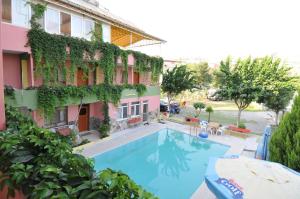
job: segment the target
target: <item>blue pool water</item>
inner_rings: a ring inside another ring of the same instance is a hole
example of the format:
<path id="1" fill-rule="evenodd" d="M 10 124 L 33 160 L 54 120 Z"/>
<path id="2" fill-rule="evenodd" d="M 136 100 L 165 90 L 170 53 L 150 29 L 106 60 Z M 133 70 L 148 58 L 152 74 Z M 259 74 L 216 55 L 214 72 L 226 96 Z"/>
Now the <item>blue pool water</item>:
<path id="1" fill-rule="evenodd" d="M 137 183 L 147 190 L 153 193 L 160 198 L 165 199 L 187 199 L 192 195 L 204 180 L 204 176 L 208 162 L 210 157 L 214 157 L 224 155 L 229 148 L 228 146 L 191 136 L 174 130 L 165 129 L 158 132 L 112 150 L 94 157 L 95 161 L 95 168 L 97 172 L 106 168 L 111 168 L 115 170 L 120 170 L 127 174 Z"/>

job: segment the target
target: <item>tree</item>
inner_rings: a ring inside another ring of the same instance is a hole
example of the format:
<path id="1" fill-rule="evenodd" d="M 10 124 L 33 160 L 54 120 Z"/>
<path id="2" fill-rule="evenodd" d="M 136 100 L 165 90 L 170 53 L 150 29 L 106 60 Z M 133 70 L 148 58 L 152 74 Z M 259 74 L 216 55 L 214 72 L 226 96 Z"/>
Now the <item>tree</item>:
<path id="1" fill-rule="evenodd" d="M 197 117 L 199 117 L 201 112 L 201 110 L 205 108 L 205 104 L 201 102 L 197 102 L 193 104 L 193 106 L 195 109 L 197 113 Z"/>
<path id="2" fill-rule="evenodd" d="M 210 70 L 209 66 L 207 62 L 199 62 L 201 63 L 193 64 L 189 64 L 188 67 L 191 71 L 194 71 L 195 75 L 196 83 L 198 88 L 208 88 L 210 84 L 211 83 L 213 78 L 211 73 Z"/>
<path id="3" fill-rule="evenodd" d="M 258 95 L 260 91 L 260 87 L 256 81 L 256 77 L 258 70 L 258 60 L 250 57 L 243 59 L 238 59 L 236 63 L 232 63 L 230 56 L 225 61 L 221 61 L 219 75 L 222 76 L 222 84 L 219 85 L 220 91 L 220 96 L 228 98 L 234 101 L 234 102 L 238 108 L 237 126 L 239 126 L 242 111 L 246 109 L 250 104 L 252 102 L 256 100 Z"/>
<path id="4" fill-rule="evenodd" d="M 173 98 L 177 95 L 186 90 L 191 90 L 196 87 L 195 86 L 196 82 L 195 77 L 192 71 L 187 70 L 186 64 L 181 66 L 177 66 L 171 70 L 168 69 L 163 75 L 163 78 L 161 86 L 162 91 L 167 94 L 169 109 L 170 107 L 170 103 Z"/>
<path id="5" fill-rule="evenodd" d="M 274 132 L 270 140 L 269 148 L 270 156 L 270 160 L 273 161 L 278 162 L 287 166 L 295 170 L 300 171 L 300 96 L 297 96 L 294 101 L 291 112 L 290 113 L 286 113 L 282 120 L 279 124 L 278 128 Z"/>
<path id="6" fill-rule="evenodd" d="M 205 110 L 208 114 L 208 122 L 210 122 L 210 117 L 212 112 L 214 111 L 212 107 L 210 106 L 206 107 L 206 110 Z"/>
<path id="7" fill-rule="evenodd" d="M 262 103 L 268 108 L 274 111 L 276 115 L 275 124 L 278 125 L 279 112 L 284 111 L 292 99 L 296 88 L 296 78 L 291 76 L 290 77 L 290 72 L 291 68 L 282 63 L 280 59 L 267 56 L 260 60 L 260 75 L 258 75 L 257 80 L 263 88 L 258 98 L 257 102 Z"/>

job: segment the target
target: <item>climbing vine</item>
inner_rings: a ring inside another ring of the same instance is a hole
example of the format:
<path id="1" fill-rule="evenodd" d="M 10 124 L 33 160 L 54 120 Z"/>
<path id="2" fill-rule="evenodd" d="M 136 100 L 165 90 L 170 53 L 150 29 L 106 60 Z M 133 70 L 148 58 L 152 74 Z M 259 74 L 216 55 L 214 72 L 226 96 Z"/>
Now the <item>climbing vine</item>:
<path id="1" fill-rule="evenodd" d="M 108 112 L 108 101 L 116 104 L 120 101 L 122 90 L 127 88 L 136 89 L 138 95 L 142 95 L 147 88 L 143 85 L 128 85 L 128 55 L 131 54 L 135 57 L 135 70 L 141 73 L 148 71 L 152 72 L 151 80 L 157 82 L 159 74 L 162 72 L 163 62 L 162 58 L 154 57 L 149 56 L 140 52 L 125 50 L 121 49 L 117 46 L 112 44 L 103 42 L 102 36 L 103 36 L 101 23 L 96 23 L 95 28 L 92 34 L 92 41 L 60 35 L 50 34 L 43 30 L 37 21 L 44 13 L 46 6 L 42 4 L 37 4 L 29 3 L 34 11 L 30 22 L 32 28 L 28 33 L 28 45 L 30 45 L 34 61 L 36 73 L 42 78 L 44 85 L 38 88 L 38 100 L 39 108 L 43 109 L 46 116 L 52 115 L 56 107 L 65 103 L 67 98 L 72 97 L 77 97 L 81 98 L 88 95 L 96 94 L 99 100 L 104 102 L 103 110 L 104 118 L 102 130 L 109 130 L 108 126 L 110 120 Z M 90 70 L 95 70 L 96 67 L 103 69 L 104 77 L 104 84 L 84 87 L 68 86 L 59 86 L 60 79 L 70 82 L 73 82 L 75 75 L 77 69 L 82 69 L 86 78 Z M 124 70 L 123 74 L 125 85 L 121 86 L 113 85 L 114 76 L 119 58 L 121 58 Z"/>
<path id="2" fill-rule="evenodd" d="M 104 102 L 104 104 L 110 102 L 117 105 L 121 98 L 122 91 L 125 89 L 136 89 L 138 96 L 142 96 L 146 90 L 146 86 L 142 84 L 130 85 L 117 85 L 97 84 L 99 85 L 86 86 L 82 86 L 78 87 L 69 85 L 70 86 L 42 86 L 37 88 L 38 102 L 38 107 L 43 110 L 45 116 L 51 116 L 55 112 L 55 108 L 60 106 L 64 106 L 67 102 L 68 99 L 72 98 L 76 98 L 80 99 L 87 96 L 96 95 L 98 100 Z M 105 105 L 104 107 L 104 119 L 109 122 L 108 116 L 105 112 Z"/>

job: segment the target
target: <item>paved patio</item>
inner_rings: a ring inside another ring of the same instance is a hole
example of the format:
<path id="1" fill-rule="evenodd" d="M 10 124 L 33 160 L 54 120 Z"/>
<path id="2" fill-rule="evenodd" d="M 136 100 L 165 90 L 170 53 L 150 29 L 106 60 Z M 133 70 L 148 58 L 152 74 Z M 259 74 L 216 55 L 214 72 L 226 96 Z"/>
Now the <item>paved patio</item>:
<path id="1" fill-rule="evenodd" d="M 120 146 L 154 133 L 162 129 L 167 128 L 175 129 L 185 133 L 190 134 L 189 126 L 184 125 L 176 123 L 166 121 L 165 124 L 157 123 L 151 123 L 150 125 L 140 126 L 133 128 L 124 130 L 113 134 L 108 137 L 101 140 L 97 139 L 97 136 L 89 136 L 93 138 L 91 142 L 85 145 L 74 148 L 74 152 L 80 153 L 87 157 L 91 157 L 105 152 L 111 150 Z M 231 154 L 236 154 L 254 157 L 254 153 L 257 147 L 258 137 L 254 135 L 245 139 L 227 135 L 220 136 L 216 135 L 209 135 L 208 139 L 217 142 L 230 146 L 230 149 L 226 153 L 226 155 Z M 196 191 L 191 198 L 195 199 L 197 198 L 214 199 L 215 197 L 209 190 L 203 182 L 200 187 Z"/>

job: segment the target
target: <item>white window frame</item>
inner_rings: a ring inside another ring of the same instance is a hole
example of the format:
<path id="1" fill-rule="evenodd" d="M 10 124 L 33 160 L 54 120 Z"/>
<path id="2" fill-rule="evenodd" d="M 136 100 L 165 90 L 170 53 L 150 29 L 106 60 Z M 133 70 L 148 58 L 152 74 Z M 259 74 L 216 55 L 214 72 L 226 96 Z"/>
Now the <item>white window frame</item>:
<path id="1" fill-rule="evenodd" d="M 128 119 L 129 113 L 129 108 L 128 103 L 121 103 L 121 104 L 118 108 L 118 120 L 117 118 L 118 121 L 123 120 L 124 120 Z M 123 108 L 127 108 L 127 117 L 125 118 L 123 118 Z M 121 118 L 120 116 L 121 114 Z M 125 104 L 127 105 L 124 105 Z"/>
<path id="2" fill-rule="evenodd" d="M 102 23 L 102 38 L 104 42 L 112 43 L 111 42 L 111 36 L 112 38 L 111 33 L 111 26 L 110 24 Z M 107 35 L 108 37 L 108 34 L 105 34 L 108 32 L 109 33 L 109 38 L 106 38 Z"/>
<path id="3" fill-rule="evenodd" d="M 71 14 L 71 37 L 81 38 L 85 38 L 83 36 L 84 29 L 83 31 L 84 27 L 84 18 L 82 16 L 74 14 Z M 81 31 L 80 36 L 74 36 L 73 29 L 72 30 L 73 25 L 72 27 L 73 17 L 77 17 L 81 19 L 82 23 L 81 24 Z"/>
<path id="4" fill-rule="evenodd" d="M 92 31 L 94 31 L 95 27 L 95 21 L 91 19 L 87 18 L 83 18 L 83 38 L 84 38 L 89 41 L 91 41 L 92 35 L 92 33 L 90 33 L 91 35 L 89 39 L 87 36 L 87 32 L 86 28 L 85 23 L 88 21 L 93 23 L 93 26 Z"/>
<path id="5" fill-rule="evenodd" d="M 60 25 L 60 16 L 61 18 L 60 13 L 61 11 L 58 9 L 54 8 L 50 6 L 48 6 L 45 12 L 44 17 L 44 27 L 45 31 L 51 34 L 61 34 Z M 46 25 L 47 21 L 47 13 L 48 9 L 50 9 L 58 12 L 58 33 L 53 33 L 48 31 L 47 28 L 47 23 Z"/>
<path id="6" fill-rule="evenodd" d="M 15 18 L 16 12 L 15 14 L 14 10 L 16 3 L 15 1 L 17 0 L 11 0 L 11 22 L 3 22 L 1 23 L 11 24 L 17 26 L 26 28 L 30 28 L 30 21 L 32 13 L 31 12 L 31 8 L 29 5 L 25 5 L 27 6 L 28 17 L 28 20 L 26 25 L 22 25 L 14 23 L 15 22 Z"/>
<path id="7" fill-rule="evenodd" d="M 137 117 L 141 116 L 141 103 L 138 101 L 134 101 L 136 102 L 131 102 L 130 108 L 131 112 L 131 116 L 133 117 Z M 137 114 L 137 109 L 138 111 L 137 106 L 139 106 L 139 114 Z M 132 113 L 132 107 L 134 107 L 134 111 Z"/>
<path id="8" fill-rule="evenodd" d="M 54 113 L 55 115 L 56 117 L 57 111 L 60 111 L 59 115 L 60 113 L 61 115 L 61 110 L 64 110 L 66 115 L 65 116 L 65 121 L 61 122 L 63 121 L 61 121 L 54 123 L 47 124 L 45 123 L 49 121 L 46 121 L 46 118 L 44 118 L 45 122 L 44 126 L 47 128 L 53 128 L 67 125 L 68 123 L 68 108 L 66 107 L 58 107 L 55 109 L 55 113 Z M 52 116 L 53 118 L 54 116 L 54 115 Z"/>

